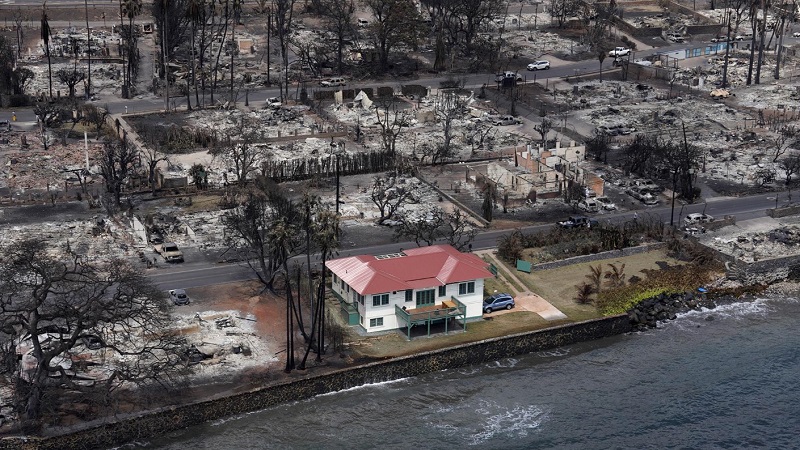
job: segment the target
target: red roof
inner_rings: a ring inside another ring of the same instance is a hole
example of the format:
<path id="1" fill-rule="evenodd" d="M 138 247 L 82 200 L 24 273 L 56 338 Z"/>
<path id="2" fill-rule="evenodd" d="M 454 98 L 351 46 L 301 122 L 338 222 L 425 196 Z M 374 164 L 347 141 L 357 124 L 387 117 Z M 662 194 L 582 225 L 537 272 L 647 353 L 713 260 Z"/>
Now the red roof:
<path id="1" fill-rule="evenodd" d="M 387 257 L 360 255 L 327 261 L 325 266 L 362 295 L 368 295 L 410 289 L 430 288 L 450 284 L 492 277 L 492 273 L 488 271 L 488 263 L 473 254 L 460 252 L 449 245 L 436 245 L 426 247 L 404 250 L 402 255 Z"/>

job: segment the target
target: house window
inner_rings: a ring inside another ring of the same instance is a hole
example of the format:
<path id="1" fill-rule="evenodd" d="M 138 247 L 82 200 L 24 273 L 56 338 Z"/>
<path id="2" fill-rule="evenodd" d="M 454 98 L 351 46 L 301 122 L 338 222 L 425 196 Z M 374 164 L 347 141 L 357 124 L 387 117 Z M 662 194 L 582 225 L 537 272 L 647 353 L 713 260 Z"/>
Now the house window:
<path id="1" fill-rule="evenodd" d="M 459 295 L 473 294 L 475 291 L 475 283 L 476 282 L 472 281 L 471 282 L 461 283 L 459 285 Z"/>
<path id="2" fill-rule="evenodd" d="M 431 305 L 435 303 L 435 289 L 428 289 L 430 290 L 419 291 L 417 292 L 416 304 L 419 308 L 419 306 Z"/>
<path id="3" fill-rule="evenodd" d="M 364 305 L 365 301 L 365 297 L 364 295 L 356 294 L 358 301 L 361 305 Z"/>
<path id="4" fill-rule="evenodd" d="M 338 278 L 336 274 L 335 273 L 331 276 L 333 276 L 333 284 L 336 284 L 338 282 Z"/>
<path id="5" fill-rule="evenodd" d="M 407 302 L 411 302 L 413 299 L 413 290 L 409 289 L 405 291 L 405 301 Z"/>
<path id="6" fill-rule="evenodd" d="M 374 318 L 370 319 L 370 327 L 378 327 L 383 326 L 383 319 L 382 317 L 380 318 Z"/>
<path id="7" fill-rule="evenodd" d="M 388 293 L 386 294 L 374 295 L 372 298 L 373 306 L 375 307 L 383 305 L 388 305 L 389 303 L 389 295 Z"/>
<path id="8" fill-rule="evenodd" d="M 343 279 L 339 280 L 341 281 L 340 286 L 341 284 L 341 290 L 344 291 L 345 289 L 345 283 Z"/>
<path id="9" fill-rule="evenodd" d="M 438 296 L 440 297 L 444 297 L 446 294 L 446 285 L 442 286 L 439 286 L 438 291 Z"/>

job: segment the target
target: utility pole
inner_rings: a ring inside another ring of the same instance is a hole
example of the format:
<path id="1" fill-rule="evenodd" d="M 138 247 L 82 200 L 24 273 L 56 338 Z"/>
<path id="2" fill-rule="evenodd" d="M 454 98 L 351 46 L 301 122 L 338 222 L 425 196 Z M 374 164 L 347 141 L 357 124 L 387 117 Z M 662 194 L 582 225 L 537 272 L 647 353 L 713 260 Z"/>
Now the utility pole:
<path id="1" fill-rule="evenodd" d="M 169 112 L 169 71 L 167 53 L 167 35 L 166 31 L 168 19 L 167 6 L 167 0 L 163 0 L 163 5 L 164 9 L 163 13 L 162 30 L 162 57 L 165 74 L 165 112 Z"/>
<path id="2" fill-rule="evenodd" d="M 731 42 L 730 43 L 731 27 L 731 13 L 730 9 L 727 13 L 727 27 L 726 48 L 724 60 L 723 76 L 722 83 L 722 88 L 728 87 L 727 78 L 729 62 L 729 53 Z"/>
<path id="3" fill-rule="evenodd" d="M 267 39 L 267 83 L 268 87 L 271 84 L 270 79 L 270 55 L 271 51 L 270 46 L 270 39 L 272 32 L 272 21 L 271 8 L 268 8 Z"/>
<path id="4" fill-rule="evenodd" d="M 122 72 L 123 80 L 122 93 L 122 97 L 126 99 L 129 98 L 128 91 L 128 86 L 126 66 L 125 53 L 125 46 L 123 42 L 124 25 L 123 16 L 123 7 L 122 0 L 120 0 L 120 10 L 119 17 L 120 15 L 119 41 L 119 53 L 122 59 Z"/>
<path id="5" fill-rule="evenodd" d="M 86 95 L 88 101 L 91 97 L 91 35 L 89 23 L 88 10 L 88 0 L 84 0 L 85 4 L 85 15 L 87 30 L 87 41 L 88 49 L 87 47 L 88 61 L 88 77 Z"/>

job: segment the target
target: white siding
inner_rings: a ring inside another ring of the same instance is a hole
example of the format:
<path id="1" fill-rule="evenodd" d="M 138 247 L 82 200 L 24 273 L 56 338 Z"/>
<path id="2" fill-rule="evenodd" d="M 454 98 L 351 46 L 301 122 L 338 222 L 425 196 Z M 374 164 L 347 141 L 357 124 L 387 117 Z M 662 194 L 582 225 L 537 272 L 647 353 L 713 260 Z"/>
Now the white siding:
<path id="1" fill-rule="evenodd" d="M 405 302 L 405 291 L 389 292 L 389 301 L 388 305 L 373 306 L 373 295 L 366 295 L 362 306 L 355 298 L 355 292 L 351 287 L 347 293 L 347 284 L 345 289 L 341 289 L 341 279 L 337 278 L 337 282 L 331 284 L 331 288 L 348 301 L 355 304 L 362 319 L 361 325 L 368 332 L 375 332 L 396 329 L 406 324 L 399 323 L 395 314 L 395 305 L 412 309 L 416 307 L 416 291 L 429 289 L 428 288 L 415 290 L 411 301 Z M 439 287 L 435 286 L 435 304 L 440 304 L 444 301 L 454 297 L 466 305 L 466 318 L 472 318 L 481 317 L 483 313 L 483 297 L 484 279 L 474 280 L 475 288 L 472 294 L 459 295 L 459 283 L 450 284 L 446 286 L 445 296 L 439 296 Z M 383 326 L 370 326 L 370 319 L 376 319 L 383 318 Z"/>

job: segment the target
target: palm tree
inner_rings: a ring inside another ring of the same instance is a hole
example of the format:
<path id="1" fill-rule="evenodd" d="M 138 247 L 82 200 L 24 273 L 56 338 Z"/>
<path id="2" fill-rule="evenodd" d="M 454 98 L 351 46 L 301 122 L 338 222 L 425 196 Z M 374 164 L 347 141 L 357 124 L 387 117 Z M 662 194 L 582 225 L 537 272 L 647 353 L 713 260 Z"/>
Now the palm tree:
<path id="1" fill-rule="evenodd" d="M 591 295 L 597 292 L 594 286 L 588 283 L 584 283 L 575 286 L 577 290 L 575 299 L 577 303 L 582 304 L 588 304 L 592 302 Z"/>
<path id="2" fill-rule="evenodd" d="M 49 42 L 50 44 L 51 30 L 49 24 L 48 17 L 46 11 L 46 1 L 43 5 L 41 20 L 41 39 L 43 40 L 45 47 L 45 53 L 47 57 L 48 63 L 49 92 L 50 98 L 53 98 L 52 75 L 52 71 L 50 51 Z"/>
<path id="3" fill-rule="evenodd" d="M 590 286 L 593 288 L 594 292 L 600 292 L 601 288 L 602 280 L 602 265 L 598 264 L 597 266 L 589 266 L 591 273 L 585 276 L 590 280 Z"/>
<path id="4" fill-rule="evenodd" d="M 195 44 L 196 31 L 198 23 L 205 22 L 206 10 L 205 0 L 189 0 L 187 6 L 187 13 L 191 27 L 191 81 L 195 91 L 195 95 L 196 105 L 200 105 L 199 95 L 197 86 Z M 189 100 L 189 93 L 187 88 L 187 106 L 191 111 L 191 104 Z M 202 65 L 203 59 L 201 54 L 200 67 L 202 72 Z"/>
<path id="5" fill-rule="evenodd" d="M 604 274 L 604 278 L 608 280 L 608 285 L 613 288 L 621 287 L 625 285 L 625 273 L 624 275 L 625 264 L 623 263 L 619 267 L 614 264 L 609 264 L 611 269 Z"/>
<path id="6" fill-rule="evenodd" d="M 122 12 L 128 19 L 128 28 L 125 36 L 126 40 L 125 45 L 127 49 L 128 59 L 128 64 L 126 69 L 126 73 L 124 77 L 124 91 L 129 92 L 132 79 L 136 72 L 133 68 L 133 61 L 135 57 L 136 36 L 133 30 L 134 22 L 135 17 L 141 13 L 142 9 L 142 0 L 122 0 Z"/>

